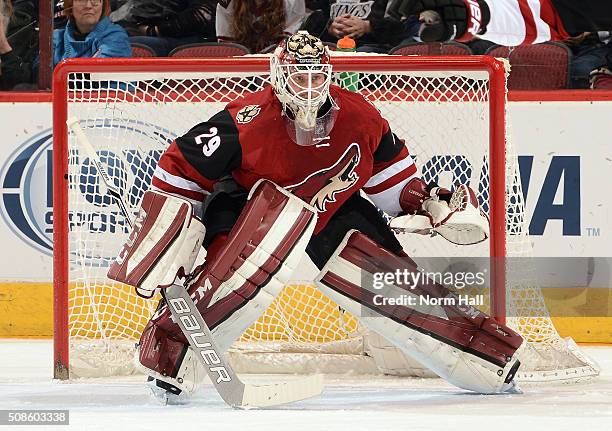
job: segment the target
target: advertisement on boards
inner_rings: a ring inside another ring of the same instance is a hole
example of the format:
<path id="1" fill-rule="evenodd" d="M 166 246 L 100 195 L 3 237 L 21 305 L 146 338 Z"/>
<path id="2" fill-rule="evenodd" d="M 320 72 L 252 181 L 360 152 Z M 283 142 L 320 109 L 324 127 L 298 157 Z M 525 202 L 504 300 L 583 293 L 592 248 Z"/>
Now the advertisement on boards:
<path id="1" fill-rule="evenodd" d="M 612 166 L 612 157 L 607 138 L 612 136 L 612 125 L 607 119 L 611 103 L 567 102 L 515 102 L 509 104 L 508 114 L 510 139 L 517 150 L 520 170 L 520 179 L 529 217 L 529 232 L 536 256 L 559 257 L 606 257 L 609 253 L 606 246 L 610 237 L 612 198 L 605 190 L 605 176 Z M 52 278 L 53 217 L 52 210 L 52 146 L 51 103 L 0 103 L 0 117 L 8 119 L 5 130 L 8 138 L 1 149 L 0 180 L 2 184 L 0 235 L 3 244 L 11 244 L 0 261 L 0 277 L 7 280 L 46 281 Z M 90 214 L 86 220 L 92 228 L 103 230 L 113 229 L 117 222 L 112 218 L 116 211 L 101 211 L 95 218 Z M 589 134 L 583 133 L 588 124 Z"/>

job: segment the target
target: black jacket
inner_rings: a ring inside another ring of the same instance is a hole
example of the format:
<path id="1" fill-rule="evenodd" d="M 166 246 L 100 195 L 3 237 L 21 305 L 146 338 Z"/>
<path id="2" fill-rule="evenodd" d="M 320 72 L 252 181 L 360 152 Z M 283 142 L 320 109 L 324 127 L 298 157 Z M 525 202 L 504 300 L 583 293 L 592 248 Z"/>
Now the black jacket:
<path id="1" fill-rule="evenodd" d="M 141 35 L 136 30 L 139 25 L 149 25 L 158 27 L 160 36 L 179 37 L 200 35 L 206 37 L 214 37 L 215 30 L 214 19 L 217 1 L 213 0 L 127 0 L 115 11 L 110 16 L 112 21 L 121 25 L 127 30 L 130 35 Z"/>
<path id="2" fill-rule="evenodd" d="M 372 29 L 371 33 L 365 35 L 357 40 L 357 45 L 376 44 L 391 47 L 399 43 L 403 29 L 400 21 L 387 15 L 386 12 L 389 0 L 362 0 L 358 2 L 338 0 L 320 1 L 315 0 L 311 1 L 306 1 L 306 6 L 310 9 L 322 9 L 327 15 L 329 25 L 336 17 L 347 13 L 369 21 Z M 324 41 L 335 42 L 338 41 L 326 31 L 320 36 Z"/>

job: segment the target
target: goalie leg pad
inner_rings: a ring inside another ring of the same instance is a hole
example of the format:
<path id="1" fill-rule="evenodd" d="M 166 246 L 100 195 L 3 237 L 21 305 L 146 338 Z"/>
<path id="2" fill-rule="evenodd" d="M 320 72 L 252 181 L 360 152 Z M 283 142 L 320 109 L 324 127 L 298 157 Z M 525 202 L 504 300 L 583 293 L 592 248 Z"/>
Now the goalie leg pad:
<path id="1" fill-rule="evenodd" d="M 189 288 L 190 295 L 214 335 L 220 349 L 225 352 L 231 345 L 267 308 L 289 280 L 300 261 L 316 224 L 316 211 L 304 202 L 268 181 L 261 181 L 254 186 L 246 205 L 228 236 L 227 244 L 205 265 L 201 273 Z M 163 304 L 154 315 L 150 324 L 165 333 L 167 338 L 188 344 L 179 327 L 172 320 L 167 305 Z M 142 364 L 159 373 L 172 373 L 176 366 L 170 361 L 163 361 L 163 351 L 157 359 Z M 141 359 L 145 346 L 154 344 L 141 339 Z"/>
<path id="2" fill-rule="evenodd" d="M 128 239 L 110 268 L 107 275 L 111 279 L 136 287 L 136 291 L 142 296 L 151 297 L 157 288 L 171 285 L 177 276 L 190 273 L 201 246 L 205 233 L 204 225 L 194 216 L 192 204 L 184 199 L 165 193 L 151 190 L 144 193 L 138 216 Z"/>
<path id="3" fill-rule="evenodd" d="M 419 272 L 416 265 L 409 257 L 394 255 L 357 231 L 351 231 L 315 280 L 323 292 L 342 307 L 357 316 L 365 326 L 383 336 L 406 353 L 428 367 L 437 374 L 458 387 L 481 393 L 499 393 L 513 388 L 512 380 L 520 364 L 517 351 L 523 345 L 521 336 L 492 318 L 470 306 L 459 305 L 455 294 L 444 287 L 431 281 L 409 287 L 386 284 L 382 289 L 374 288 L 375 273 L 394 273 L 398 270 L 402 271 Z M 423 297 L 436 298 L 455 298 L 454 301 L 440 301 L 449 305 L 435 305 L 428 301 L 422 301 Z M 385 298 L 398 299 L 415 298 L 402 301 L 385 301 Z"/>

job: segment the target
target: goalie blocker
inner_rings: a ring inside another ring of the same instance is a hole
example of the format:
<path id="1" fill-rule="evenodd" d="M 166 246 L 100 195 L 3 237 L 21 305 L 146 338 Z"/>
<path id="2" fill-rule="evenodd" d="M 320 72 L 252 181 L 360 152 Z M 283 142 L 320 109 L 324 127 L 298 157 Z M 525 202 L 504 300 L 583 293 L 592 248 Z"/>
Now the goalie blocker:
<path id="1" fill-rule="evenodd" d="M 284 286 L 299 263 L 316 224 L 316 211 L 309 205 L 268 181 L 261 181 L 253 186 L 245 205 L 223 244 L 210 250 L 204 266 L 188 276 L 188 292 L 212 333 L 221 351 L 226 351 L 231 345 L 268 307 Z M 180 230 L 177 226 L 203 225 L 193 215 L 190 203 L 180 198 L 150 190 L 144 196 L 140 219 L 132 235 L 109 272 L 109 277 L 148 291 L 155 287 L 166 287 L 178 276 L 186 275 L 193 264 L 204 234 L 203 226 L 198 237 Z M 143 331 L 139 345 L 139 361 L 156 380 L 158 386 L 177 394 L 184 391 L 190 394 L 205 375 L 182 331 L 174 322 L 165 300 L 161 300 L 157 310 Z M 174 211 L 158 210 L 170 206 Z M 159 286 L 155 286 L 154 274 L 159 281 Z"/>
<path id="2" fill-rule="evenodd" d="M 512 391 L 515 385 L 513 378 L 520 365 L 517 353 L 523 341 L 520 335 L 473 307 L 460 305 L 455 293 L 434 282 L 421 279 L 412 287 L 385 285 L 384 290 L 374 288 L 374 273 L 402 271 L 418 272 L 417 265 L 407 256 L 399 256 L 390 252 L 359 232 L 350 231 L 316 279 L 317 286 L 328 296 L 346 310 L 359 317 L 363 325 L 386 338 L 405 353 L 425 365 L 445 380 L 461 388 L 481 393 L 499 393 Z M 396 298 L 413 298 L 411 305 L 397 305 L 398 301 L 386 301 L 381 298 Z M 441 303 L 450 305 L 433 305 L 431 301 L 420 301 L 424 298 L 455 298 Z"/>

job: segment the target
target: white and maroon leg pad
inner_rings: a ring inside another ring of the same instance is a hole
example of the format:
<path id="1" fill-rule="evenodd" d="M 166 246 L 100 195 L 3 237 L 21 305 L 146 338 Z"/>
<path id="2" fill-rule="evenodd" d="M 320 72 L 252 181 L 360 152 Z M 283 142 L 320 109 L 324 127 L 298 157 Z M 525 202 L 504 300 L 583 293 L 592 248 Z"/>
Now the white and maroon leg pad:
<path id="1" fill-rule="evenodd" d="M 450 298 L 457 295 L 442 286 L 431 282 L 418 284 L 412 289 L 405 286 L 387 285 L 381 290 L 373 288 L 374 273 L 394 273 L 398 270 L 418 271 L 416 264 L 409 258 L 395 255 L 357 231 L 350 231 L 315 281 L 322 292 L 359 318 L 365 326 L 383 336 L 407 354 L 428 367 L 437 374 L 458 387 L 481 393 L 498 393 L 509 389 L 513 386 L 512 379 L 519 366 L 516 353 L 522 343 L 521 336 L 492 318 L 470 306 L 422 304 L 418 297 Z M 384 301 L 383 298 L 403 298 L 403 302 Z M 414 305 L 394 305 L 411 303 L 408 297 L 414 297 Z"/>
<path id="2" fill-rule="evenodd" d="M 301 200 L 268 181 L 261 181 L 254 186 L 248 201 L 231 231 L 224 247 L 211 261 L 206 263 L 203 271 L 189 288 L 192 298 L 212 332 L 221 350 L 225 351 L 267 308 L 289 280 L 304 254 L 316 223 L 316 211 Z M 181 359 L 181 354 L 174 354 L 175 343 L 188 344 L 179 328 L 171 319 L 171 315 L 165 305 L 156 312 L 141 339 L 140 358 L 142 365 L 164 375 L 172 375 L 178 370 L 176 359 Z M 165 348 L 170 349 L 167 354 L 162 353 Z"/>
<path id="3" fill-rule="evenodd" d="M 194 216 L 192 204 L 188 201 L 172 195 L 156 191 L 146 191 L 143 197 L 139 212 L 129 237 L 110 268 L 107 275 L 111 279 L 136 287 L 137 292 L 143 296 L 150 297 L 158 287 L 171 285 L 178 274 L 185 274 L 190 272 L 201 247 L 205 232 L 204 225 Z"/>

